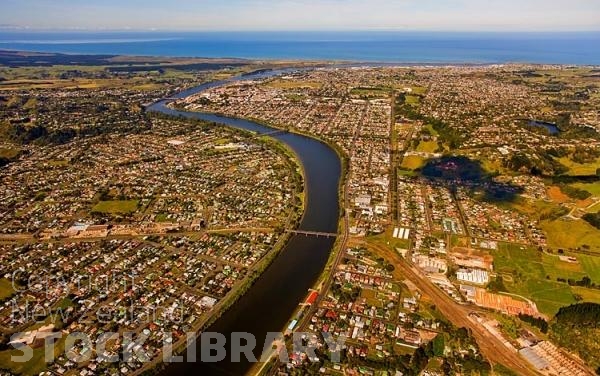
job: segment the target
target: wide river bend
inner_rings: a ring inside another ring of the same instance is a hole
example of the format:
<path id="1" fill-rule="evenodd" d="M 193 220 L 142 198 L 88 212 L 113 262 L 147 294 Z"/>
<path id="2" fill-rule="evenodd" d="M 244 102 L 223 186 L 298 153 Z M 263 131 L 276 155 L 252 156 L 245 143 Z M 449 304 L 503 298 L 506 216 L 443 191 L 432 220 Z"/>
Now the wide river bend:
<path id="1" fill-rule="evenodd" d="M 280 332 L 323 271 L 336 239 L 331 238 L 301 235 L 293 235 L 284 248 L 251 288 L 210 327 L 205 331 L 223 333 L 229 342 L 231 332 L 245 332 L 254 334 L 257 340 L 255 355 L 259 359 L 267 332 Z M 286 145 L 294 151 L 303 167 L 305 176 L 305 211 L 299 226 L 300 230 L 333 233 L 338 231 L 339 209 L 339 188 L 341 173 L 341 162 L 339 157 L 331 147 L 324 143 L 306 136 L 285 132 L 269 136 Z M 231 127 L 263 134 L 272 132 L 276 129 L 247 120 L 206 113 L 181 111 L 170 108 L 166 105 L 175 99 L 184 97 L 236 80 L 244 80 L 269 77 L 286 73 L 289 70 L 271 70 L 236 77 L 232 79 L 207 83 L 182 92 L 149 106 L 148 110 L 176 116 L 180 116 L 224 124 Z M 242 375 L 253 366 L 248 362 L 232 363 L 228 355 L 222 363 L 201 363 L 199 354 L 196 363 L 187 362 L 170 364 L 162 374 L 175 375 L 198 373 L 209 375 Z"/>

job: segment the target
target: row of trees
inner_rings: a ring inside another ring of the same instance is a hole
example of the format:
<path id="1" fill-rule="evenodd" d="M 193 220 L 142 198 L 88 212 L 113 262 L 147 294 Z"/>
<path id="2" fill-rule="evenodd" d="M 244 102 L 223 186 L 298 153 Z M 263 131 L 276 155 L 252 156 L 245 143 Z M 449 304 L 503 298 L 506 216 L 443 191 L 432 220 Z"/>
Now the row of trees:
<path id="1" fill-rule="evenodd" d="M 586 213 L 582 218 L 590 224 L 598 229 L 600 229 L 600 213 Z"/>
<path id="2" fill-rule="evenodd" d="M 548 322 L 542 318 L 520 313 L 518 316 L 520 320 L 540 329 L 541 333 L 547 333 L 549 328 Z"/>
<path id="3" fill-rule="evenodd" d="M 593 367 L 598 367 L 596 373 L 600 375 L 600 358 L 599 354 L 600 346 L 600 304 L 592 303 L 580 303 L 560 308 L 558 312 L 550 323 L 550 338 L 559 345 L 577 353 L 589 365 Z"/>

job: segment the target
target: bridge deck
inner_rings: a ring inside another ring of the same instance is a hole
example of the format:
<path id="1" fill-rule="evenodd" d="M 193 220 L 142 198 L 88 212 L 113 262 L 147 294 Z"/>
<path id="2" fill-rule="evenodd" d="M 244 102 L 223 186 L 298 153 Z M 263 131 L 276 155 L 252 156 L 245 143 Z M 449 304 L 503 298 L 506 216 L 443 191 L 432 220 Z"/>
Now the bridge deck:
<path id="1" fill-rule="evenodd" d="M 276 130 L 269 132 L 260 134 L 260 136 L 271 136 L 279 134 L 287 133 L 289 131 L 285 130 Z"/>
<path id="2" fill-rule="evenodd" d="M 322 232 L 314 231 L 294 230 L 286 230 L 286 232 L 296 234 L 300 234 L 308 236 L 315 236 L 320 237 L 318 236 L 329 237 L 337 237 L 338 235 L 339 234 L 335 233 Z"/>

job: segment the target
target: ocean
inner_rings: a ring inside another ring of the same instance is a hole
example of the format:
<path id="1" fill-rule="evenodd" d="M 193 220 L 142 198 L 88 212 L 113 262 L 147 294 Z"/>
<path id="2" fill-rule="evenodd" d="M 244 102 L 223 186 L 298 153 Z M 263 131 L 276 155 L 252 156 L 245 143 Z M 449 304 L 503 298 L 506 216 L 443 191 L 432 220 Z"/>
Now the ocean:
<path id="1" fill-rule="evenodd" d="M 544 63 L 553 64 L 600 65 L 600 32 L 546 33 L 490 33 L 424 32 L 157 32 L 56 32 L 0 31 L 0 49 L 85 54 L 105 54 L 218 58 L 227 57 L 257 59 L 287 59 L 401 63 L 446 64 Z"/>

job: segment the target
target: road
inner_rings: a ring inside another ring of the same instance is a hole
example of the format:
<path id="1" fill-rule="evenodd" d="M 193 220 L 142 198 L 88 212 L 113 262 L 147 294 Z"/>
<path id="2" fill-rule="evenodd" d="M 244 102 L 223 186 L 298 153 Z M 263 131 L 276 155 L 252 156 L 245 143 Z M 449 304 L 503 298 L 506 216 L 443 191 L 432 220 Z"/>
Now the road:
<path id="1" fill-rule="evenodd" d="M 305 331 L 314 313 L 321 303 L 322 299 L 330 289 L 333 283 L 335 272 L 346 252 L 346 246 L 349 235 L 349 212 L 346 208 L 344 215 L 344 230 L 341 235 L 341 239 L 337 248 L 337 252 L 335 258 L 332 263 L 327 277 L 322 285 L 317 298 L 313 305 L 309 308 L 297 327 L 297 330 L 301 332 Z M 347 183 L 349 180 L 349 171 L 344 189 L 344 199 L 345 207 L 348 208 L 348 188 Z"/>
<path id="2" fill-rule="evenodd" d="M 364 243 L 365 246 L 375 250 L 394 264 L 396 270 L 413 283 L 426 295 L 431 298 L 433 302 L 441 313 L 457 327 L 464 327 L 471 330 L 480 348 L 483 355 L 491 362 L 497 364 L 501 364 L 511 369 L 521 375 L 528 376 L 540 375 L 534 371 L 530 364 L 517 353 L 505 346 L 502 341 L 487 331 L 484 327 L 468 318 L 468 314 L 472 311 L 469 307 L 461 305 L 448 296 L 437 287 L 428 279 L 417 271 L 395 252 L 387 247 L 375 244 Z"/>
<path id="3" fill-rule="evenodd" d="M 304 315 L 297 325 L 295 331 L 301 332 L 305 332 L 310 322 L 310 320 L 321 303 L 322 299 L 330 289 L 333 283 L 335 271 L 346 253 L 346 248 L 349 236 L 349 211 L 347 208 L 349 207 L 348 184 L 350 178 L 351 168 L 348 162 L 348 169 L 345 176 L 341 176 L 344 180 L 345 178 L 343 192 L 344 222 L 343 231 L 339 239 L 339 244 L 334 248 L 334 252 L 337 250 L 334 260 L 332 262 L 326 278 L 319 289 L 319 294 L 315 302 L 306 311 Z M 269 361 L 263 363 L 257 371 L 248 373 L 248 374 L 261 375 L 264 369 L 272 360 L 277 353 L 276 351 L 272 351 Z M 278 371 L 278 367 L 274 367 L 267 372 L 267 375 L 276 375 Z"/>
<path id="4" fill-rule="evenodd" d="M 526 360 L 513 350 L 507 348 L 501 340 L 491 334 L 482 326 L 470 319 L 468 315 L 473 310 L 454 301 L 425 277 L 411 267 L 408 263 L 389 247 L 369 243 L 362 241 L 363 245 L 377 251 L 394 264 L 397 271 L 416 285 L 422 292 L 430 297 L 440 312 L 456 326 L 470 329 L 477 342 L 484 357 L 493 364 L 501 364 L 523 376 L 539 376 Z M 296 330 L 301 332 L 306 330 L 312 316 L 333 283 L 335 271 L 343 258 L 349 241 L 349 210 L 348 183 L 352 168 L 348 166 L 349 170 L 347 174 L 343 192 L 345 213 L 344 218 L 344 230 L 341 236 L 336 255 L 332 263 L 328 274 L 321 286 L 317 299 L 297 325 Z M 277 374 L 277 367 L 273 367 L 267 374 L 272 375 Z M 260 371 L 261 373 L 268 362 L 261 366 Z M 397 199 L 392 196 L 392 200 Z"/>

